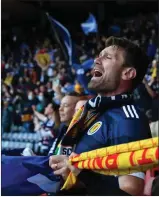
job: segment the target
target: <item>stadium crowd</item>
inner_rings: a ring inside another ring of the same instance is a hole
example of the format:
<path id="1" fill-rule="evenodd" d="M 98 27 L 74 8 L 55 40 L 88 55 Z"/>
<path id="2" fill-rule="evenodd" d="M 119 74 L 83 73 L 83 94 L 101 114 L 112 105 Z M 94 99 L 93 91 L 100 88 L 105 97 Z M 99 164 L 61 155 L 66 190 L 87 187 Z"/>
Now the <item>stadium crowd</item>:
<path id="1" fill-rule="evenodd" d="M 27 42 L 28 38 L 18 44 L 13 39 L 12 43 L 5 43 L 2 49 L 1 61 L 2 79 L 1 78 L 2 86 L 2 149 L 8 149 L 8 147 L 3 145 L 5 142 L 4 135 L 10 134 L 10 139 L 16 133 L 28 135 L 36 133 L 40 137 L 38 143 L 40 148 L 36 150 L 23 152 L 24 155 L 30 155 L 39 154 L 43 155 L 54 154 L 58 153 L 58 145 L 65 133 L 74 114 L 80 107 L 84 105 L 87 100 L 96 94 L 88 90 L 87 85 L 91 76 L 91 72 L 92 64 L 86 69 L 77 68 L 76 65 L 69 65 L 63 56 L 63 52 L 59 45 L 55 43 L 50 38 L 38 39 L 38 33 L 34 28 L 34 33 L 35 39 L 31 38 L 34 42 Z M 159 74 L 157 74 L 159 67 L 159 52 L 157 36 L 158 34 L 158 14 L 152 13 L 149 15 L 141 15 L 133 18 L 132 20 L 124 22 L 118 20 L 117 24 L 111 24 L 106 34 L 98 35 L 92 34 L 88 36 L 83 35 L 80 44 L 74 46 L 77 54 L 79 65 L 82 64 L 91 58 L 94 59 L 104 47 L 106 39 L 109 35 L 124 37 L 129 39 L 145 50 L 149 58 L 150 64 L 142 84 L 139 85 L 134 92 L 134 97 L 140 108 L 145 113 L 149 120 L 152 136 L 154 137 L 158 135 L 158 115 L 159 107 L 158 103 L 159 93 Z M 48 55 L 51 61 L 42 62 L 37 55 L 45 53 Z M 11 150 L 16 147 L 10 147 Z M 114 28 L 116 27 L 118 31 Z"/>

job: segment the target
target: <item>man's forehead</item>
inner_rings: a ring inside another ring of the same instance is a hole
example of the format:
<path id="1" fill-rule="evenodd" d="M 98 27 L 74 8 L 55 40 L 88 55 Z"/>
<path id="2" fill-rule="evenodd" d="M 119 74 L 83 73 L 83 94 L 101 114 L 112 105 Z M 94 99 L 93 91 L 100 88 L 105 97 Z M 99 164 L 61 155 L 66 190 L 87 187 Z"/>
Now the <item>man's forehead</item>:
<path id="1" fill-rule="evenodd" d="M 66 96 L 62 99 L 61 103 L 71 103 L 77 100 L 77 97 L 73 96 Z"/>
<path id="2" fill-rule="evenodd" d="M 112 55 L 116 55 L 118 51 L 122 51 L 124 50 L 120 47 L 116 45 L 111 45 L 113 46 L 106 47 L 106 48 L 102 50 L 100 54 L 104 54 L 107 53 Z"/>

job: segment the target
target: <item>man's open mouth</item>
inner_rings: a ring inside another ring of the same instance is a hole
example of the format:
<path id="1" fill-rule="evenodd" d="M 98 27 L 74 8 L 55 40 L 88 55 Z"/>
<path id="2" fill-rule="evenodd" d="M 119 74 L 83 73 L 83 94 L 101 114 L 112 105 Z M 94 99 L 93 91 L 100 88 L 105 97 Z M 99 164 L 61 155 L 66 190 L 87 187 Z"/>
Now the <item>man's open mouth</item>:
<path id="1" fill-rule="evenodd" d="M 101 77 L 102 76 L 102 72 L 97 69 L 94 69 L 92 73 L 93 77 Z"/>

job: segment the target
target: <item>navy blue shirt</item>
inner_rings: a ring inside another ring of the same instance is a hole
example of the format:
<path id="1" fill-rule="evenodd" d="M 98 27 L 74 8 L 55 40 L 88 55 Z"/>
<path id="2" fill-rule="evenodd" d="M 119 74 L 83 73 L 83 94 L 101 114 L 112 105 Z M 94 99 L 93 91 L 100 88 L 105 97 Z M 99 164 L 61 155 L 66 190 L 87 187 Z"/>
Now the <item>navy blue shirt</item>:
<path id="1" fill-rule="evenodd" d="M 86 132 L 77 145 L 75 151 L 76 153 L 80 153 L 100 148 L 105 147 L 136 141 L 144 139 L 149 138 L 151 137 L 149 125 L 148 121 L 145 115 L 135 105 L 127 105 L 119 108 L 110 109 L 108 110 L 94 122 Z"/>
<path id="2" fill-rule="evenodd" d="M 136 141 L 148 138 L 152 137 L 151 136 L 149 125 L 148 121 L 146 117 L 138 108 L 133 105 L 127 105 L 119 108 L 109 109 L 95 121 L 85 133 L 84 135 L 77 145 L 74 152 L 79 154 L 80 153 L 100 148 L 105 147 Z M 101 175 L 89 170 L 84 170 L 78 175 L 78 179 L 84 183 L 86 187 L 87 191 L 87 195 L 96 195 L 100 196 L 102 195 L 106 196 L 108 195 L 121 196 L 130 195 L 119 188 L 118 177 L 112 176 Z"/>

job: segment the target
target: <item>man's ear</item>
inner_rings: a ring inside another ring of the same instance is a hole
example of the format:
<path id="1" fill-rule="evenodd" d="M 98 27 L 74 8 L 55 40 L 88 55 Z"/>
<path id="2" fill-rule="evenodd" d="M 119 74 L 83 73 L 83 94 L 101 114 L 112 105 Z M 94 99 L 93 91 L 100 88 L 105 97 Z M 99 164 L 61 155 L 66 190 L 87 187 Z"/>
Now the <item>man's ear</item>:
<path id="1" fill-rule="evenodd" d="M 128 68 L 124 68 L 124 70 L 122 72 L 122 76 L 121 76 L 123 80 L 131 80 L 135 78 L 136 76 L 136 69 L 132 67 L 126 67 Z"/>

